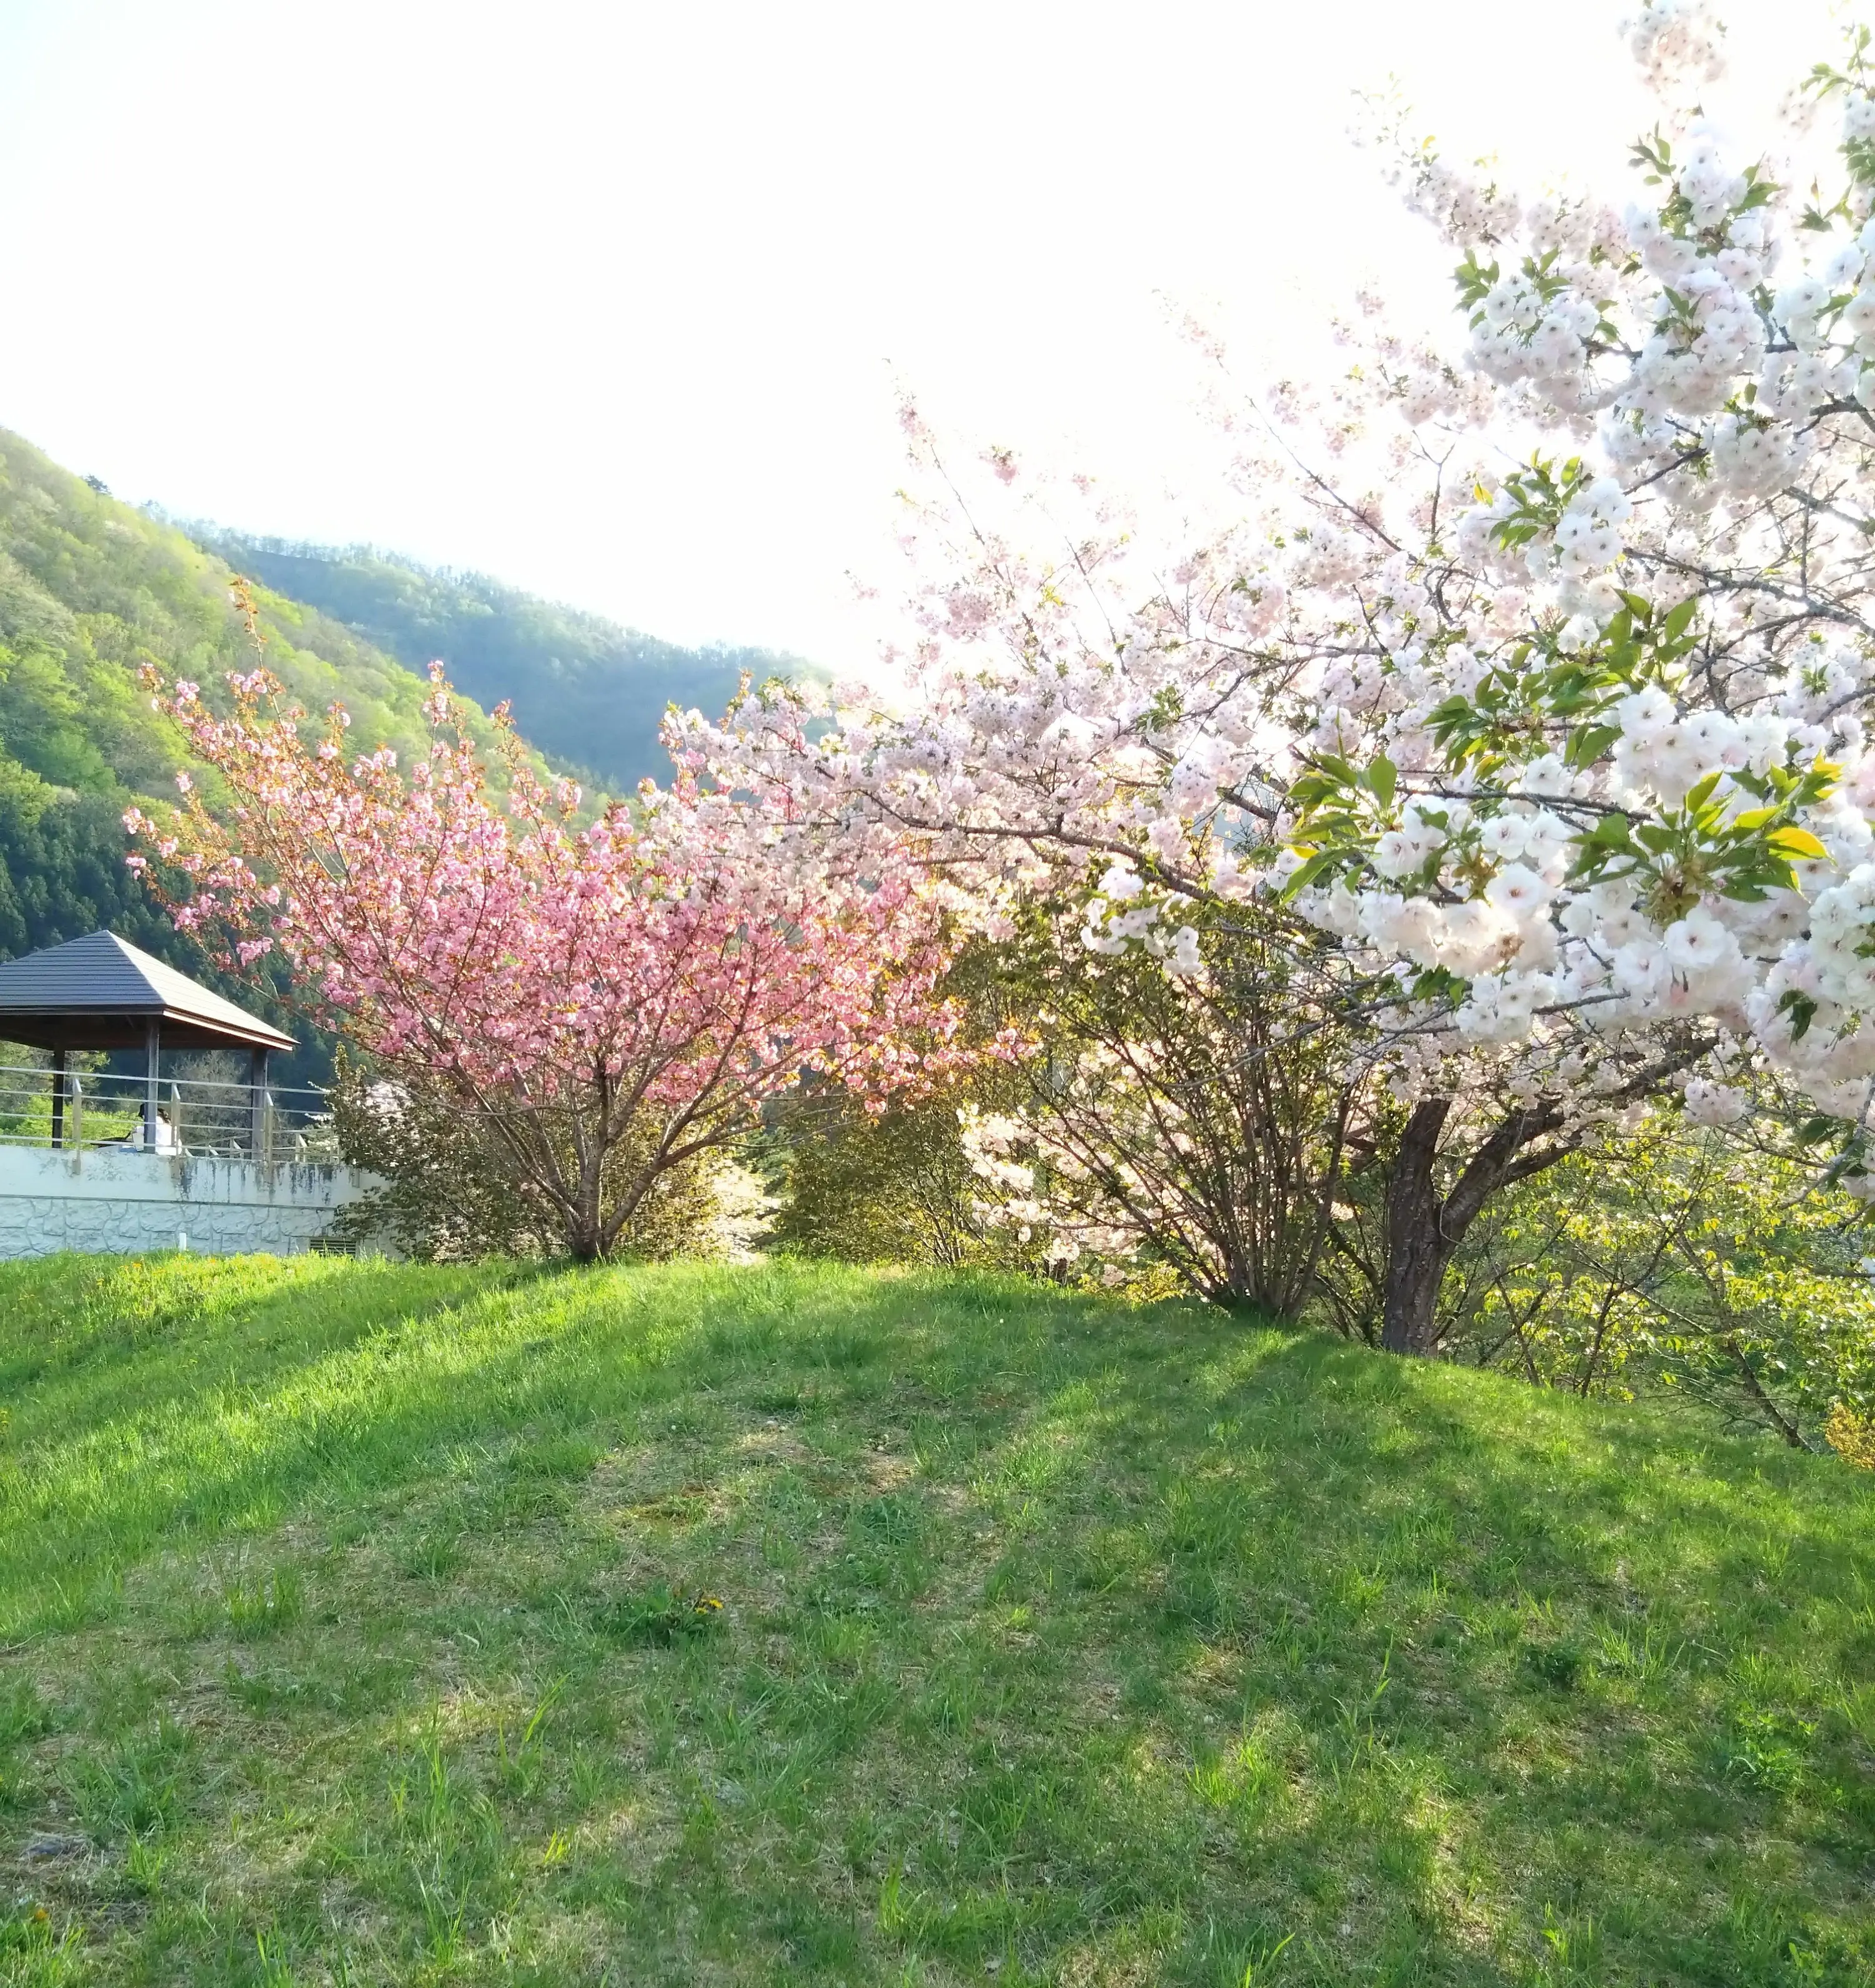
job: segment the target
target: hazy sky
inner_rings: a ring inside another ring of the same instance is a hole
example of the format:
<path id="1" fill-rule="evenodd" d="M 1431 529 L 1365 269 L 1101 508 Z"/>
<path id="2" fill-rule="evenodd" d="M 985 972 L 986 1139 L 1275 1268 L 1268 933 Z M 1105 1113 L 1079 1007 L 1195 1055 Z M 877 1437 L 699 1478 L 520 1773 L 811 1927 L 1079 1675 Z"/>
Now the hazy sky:
<path id="1" fill-rule="evenodd" d="M 850 6 L 410 4 L 194 0 L 0 0 L 0 421 L 128 498 L 262 532 L 378 544 L 495 574 L 682 641 L 721 637 L 859 661 L 872 613 L 852 605 L 847 570 L 893 580 L 883 538 L 900 472 L 894 383 L 904 380 L 944 426 L 1140 480 L 1177 461 L 1190 379 L 1162 299 L 1198 307 L 1248 346 L 1308 357 L 1326 316 L 1372 276 L 1423 316 L 1445 306 L 1441 258 L 1346 139 L 1353 91 L 1394 76 L 1451 152 L 1495 152 L 1530 187 L 1559 167 L 1618 187 L 1623 142 L 1646 115 L 1613 27 L 1634 0 L 1340 0 L 1340 4 L 879 0 Z M 1731 9 L 1735 73 L 1756 75 L 1772 23 L 1815 18 L 1804 56 L 1833 52 L 1819 0 L 1748 0 Z"/>

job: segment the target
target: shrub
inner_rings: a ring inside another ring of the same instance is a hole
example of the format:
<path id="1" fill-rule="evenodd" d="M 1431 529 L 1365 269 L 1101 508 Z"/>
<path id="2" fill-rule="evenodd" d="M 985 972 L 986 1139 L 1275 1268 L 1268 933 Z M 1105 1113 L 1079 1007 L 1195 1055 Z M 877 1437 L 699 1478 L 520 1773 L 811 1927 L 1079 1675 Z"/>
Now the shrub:
<path id="1" fill-rule="evenodd" d="M 488 1117 L 466 1111 L 444 1084 L 371 1076 L 341 1052 L 331 1104 L 341 1151 L 348 1162 L 377 1176 L 380 1184 L 351 1205 L 333 1226 L 336 1237 L 355 1242 L 381 1236 L 404 1255 L 424 1261 L 467 1260 L 498 1254 L 543 1258 L 563 1251 L 565 1232 L 560 1212 L 527 1174 L 517 1174 L 498 1147 L 498 1131 Z M 716 1252 L 725 1212 L 719 1186 L 729 1162 L 711 1150 L 657 1175 L 617 1240 L 619 1253 L 650 1259 Z M 624 1173 L 643 1161 L 629 1140 L 620 1142 L 608 1163 Z M 558 1131 L 570 1146 L 570 1121 Z"/>

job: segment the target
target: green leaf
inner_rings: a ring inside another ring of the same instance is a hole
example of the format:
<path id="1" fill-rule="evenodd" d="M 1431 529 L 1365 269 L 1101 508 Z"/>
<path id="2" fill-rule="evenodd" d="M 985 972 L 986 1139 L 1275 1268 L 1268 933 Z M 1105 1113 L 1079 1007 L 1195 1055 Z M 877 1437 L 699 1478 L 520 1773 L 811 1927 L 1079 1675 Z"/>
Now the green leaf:
<path id="1" fill-rule="evenodd" d="M 1381 808 L 1385 809 L 1390 806 L 1397 786 L 1397 769 L 1389 758 L 1383 754 L 1375 759 L 1368 769 L 1368 785 Z"/>
<path id="2" fill-rule="evenodd" d="M 1409 985 L 1410 997 L 1417 1001 L 1441 998 L 1454 1000 L 1462 996 L 1469 984 L 1443 967 L 1434 967 L 1422 970 Z"/>
<path id="3" fill-rule="evenodd" d="M 1630 850 L 1633 846 L 1630 824 L 1625 816 L 1608 813 L 1600 819 L 1586 839 L 1590 844 L 1602 847 L 1625 851 Z"/>
<path id="4" fill-rule="evenodd" d="M 1706 776 L 1696 784 L 1687 796 L 1684 806 L 1688 813 L 1698 812 L 1709 801 L 1716 788 L 1719 776 L 1715 773 Z"/>
<path id="5" fill-rule="evenodd" d="M 1812 833 L 1792 824 L 1773 830 L 1768 839 L 1770 847 L 1782 855 L 1792 859 L 1827 860 L 1828 850 Z"/>
<path id="6" fill-rule="evenodd" d="M 1796 989 L 1789 989 L 1782 996 L 1778 1004 L 1778 1012 L 1789 1014 L 1792 1019 L 1792 1040 L 1800 1040 L 1806 1033 L 1818 1010 L 1818 1005 L 1815 999 Z"/>
<path id="7" fill-rule="evenodd" d="M 1283 888 L 1282 894 L 1285 900 L 1292 898 L 1313 884 L 1326 869 L 1337 860 L 1337 851 L 1319 850 L 1306 860 L 1291 877 Z"/>

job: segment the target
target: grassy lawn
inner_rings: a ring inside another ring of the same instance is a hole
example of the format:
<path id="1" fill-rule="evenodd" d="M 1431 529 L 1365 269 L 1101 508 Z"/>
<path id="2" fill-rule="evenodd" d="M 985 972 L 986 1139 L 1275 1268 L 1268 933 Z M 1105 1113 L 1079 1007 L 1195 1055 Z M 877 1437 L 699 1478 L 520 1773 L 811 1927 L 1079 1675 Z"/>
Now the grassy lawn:
<path id="1" fill-rule="evenodd" d="M 1875 1484 L 1838 1464 L 1720 1440 L 1649 1412 L 1593 1410 L 1487 1378 L 1382 1359 L 1180 1308 L 1140 1313 L 991 1281 L 783 1266 L 539 1273 L 338 1263 L 63 1260 L 0 1270 L 0 1982 L 242 1983 L 1789 1983 L 1875 1980 Z"/>

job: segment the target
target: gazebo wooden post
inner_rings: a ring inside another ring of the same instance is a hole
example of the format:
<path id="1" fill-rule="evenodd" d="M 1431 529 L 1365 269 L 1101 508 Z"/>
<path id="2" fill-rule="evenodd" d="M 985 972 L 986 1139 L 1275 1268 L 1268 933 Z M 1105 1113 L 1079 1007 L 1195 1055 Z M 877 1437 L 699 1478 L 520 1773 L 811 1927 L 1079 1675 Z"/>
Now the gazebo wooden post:
<path id="1" fill-rule="evenodd" d="M 144 1114 L 145 1146 L 152 1153 L 158 1148 L 160 1018 L 152 1016 L 147 1024 L 146 1090 Z"/>
<path id="2" fill-rule="evenodd" d="M 64 1145 L 64 1127 L 67 1086 L 67 1051 L 62 1046 L 52 1051 L 51 1144 L 56 1149 Z"/>
<path id="3" fill-rule="evenodd" d="M 267 1143 L 265 1104 L 268 1075 L 269 1052 L 265 1048 L 255 1046 L 250 1053 L 251 1134 L 251 1156 L 256 1164 L 266 1164 L 271 1156 L 264 1150 Z"/>

